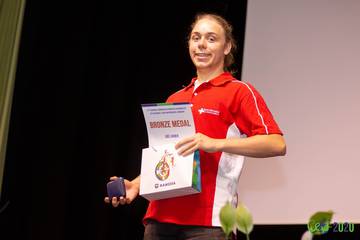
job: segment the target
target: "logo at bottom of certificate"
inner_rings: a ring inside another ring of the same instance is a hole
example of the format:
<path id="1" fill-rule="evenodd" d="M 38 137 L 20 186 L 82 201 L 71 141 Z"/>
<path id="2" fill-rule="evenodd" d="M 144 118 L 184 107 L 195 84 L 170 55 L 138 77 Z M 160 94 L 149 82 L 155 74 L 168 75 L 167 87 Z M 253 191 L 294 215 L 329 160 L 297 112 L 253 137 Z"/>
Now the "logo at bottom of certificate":
<path id="1" fill-rule="evenodd" d="M 162 181 L 167 180 L 170 175 L 171 166 L 172 167 L 174 167 L 174 157 L 172 153 L 169 153 L 166 149 L 160 160 L 157 164 L 155 168 L 155 174 L 158 179 Z"/>

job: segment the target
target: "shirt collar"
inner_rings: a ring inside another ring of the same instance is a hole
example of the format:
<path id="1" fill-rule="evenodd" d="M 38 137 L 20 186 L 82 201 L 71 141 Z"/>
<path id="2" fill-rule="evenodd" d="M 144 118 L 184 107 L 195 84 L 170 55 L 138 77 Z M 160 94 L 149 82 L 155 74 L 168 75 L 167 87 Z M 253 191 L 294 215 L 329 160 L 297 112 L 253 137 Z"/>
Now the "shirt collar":
<path id="1" fill-rule="evenodd" d="M 225 72 L 208 81 L 206 81 L 214 86 L 219 86 L 227 82 L 231 81 L 235 79 L 229 72 Z M 194 85 L 194 84 L 197 79 L 195 76 L 191 81 L 190 84 L 185 87 L 185 91 L 186 90 Z"/>

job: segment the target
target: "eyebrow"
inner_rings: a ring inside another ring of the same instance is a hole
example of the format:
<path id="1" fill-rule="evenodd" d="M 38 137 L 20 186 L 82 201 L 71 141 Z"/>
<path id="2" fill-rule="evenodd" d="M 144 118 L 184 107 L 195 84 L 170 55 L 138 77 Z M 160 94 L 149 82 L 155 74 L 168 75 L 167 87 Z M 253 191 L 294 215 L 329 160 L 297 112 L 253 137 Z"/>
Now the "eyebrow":
<path id="1" fill-rule="evenodd" d="M 214 32 L 208 32 L 204 34 L 207 35 L 214 35 L 216 36 L 219 35 Z M 202 35 L 201 34 L 200 32 L 199 32 L 192 32 L 191 35 L 194 34 Z"/>

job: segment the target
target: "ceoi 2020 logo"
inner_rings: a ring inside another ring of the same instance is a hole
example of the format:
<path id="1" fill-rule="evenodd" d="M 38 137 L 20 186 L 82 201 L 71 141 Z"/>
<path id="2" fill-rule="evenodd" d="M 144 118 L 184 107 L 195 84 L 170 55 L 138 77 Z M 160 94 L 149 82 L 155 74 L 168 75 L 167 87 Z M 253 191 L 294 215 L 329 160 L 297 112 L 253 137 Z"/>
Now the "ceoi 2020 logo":
<path id="1" fill-rule="evenodd" d="M 169 153 L 166 149 L 161 159 L 158 163 L 155 168 L 155 174 L 158 179 L 162 181 L 167 180 L 170 175 L 170 168 L 174 166 L 175 165 L 174 161 L 174 157 L 172 153 Z"/>
<path id="2" fill-rule="evenodd" d="M 333 222 L 335 223 L 324 222 L 310 221 L 307 226 L 309 231 L 313 234 L 324 234 L 330 231 L 336 233 L 343 233 L 341 232 L 347 233 L 351 233 L 355 231 L 355 224 L 350 222 Z"/>

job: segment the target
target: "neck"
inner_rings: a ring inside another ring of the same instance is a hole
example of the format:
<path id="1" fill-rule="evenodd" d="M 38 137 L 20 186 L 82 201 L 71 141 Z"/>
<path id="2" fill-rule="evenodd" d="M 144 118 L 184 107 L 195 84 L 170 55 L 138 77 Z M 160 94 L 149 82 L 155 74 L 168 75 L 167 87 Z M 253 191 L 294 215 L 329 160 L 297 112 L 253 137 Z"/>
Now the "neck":
<path id="1" fill-rule="evenodd" d="M 218 76 L 224 72 L 222 65 L 220 68 L 214 70 L 202 69 L 197 69 L 197 79 L 199 82 L 200 83 L 208 81 Z"/>

